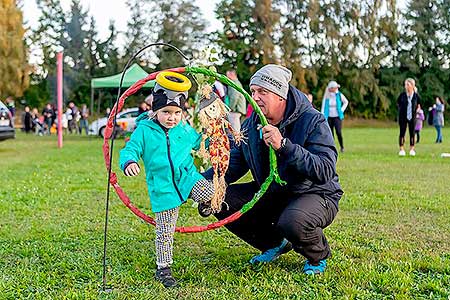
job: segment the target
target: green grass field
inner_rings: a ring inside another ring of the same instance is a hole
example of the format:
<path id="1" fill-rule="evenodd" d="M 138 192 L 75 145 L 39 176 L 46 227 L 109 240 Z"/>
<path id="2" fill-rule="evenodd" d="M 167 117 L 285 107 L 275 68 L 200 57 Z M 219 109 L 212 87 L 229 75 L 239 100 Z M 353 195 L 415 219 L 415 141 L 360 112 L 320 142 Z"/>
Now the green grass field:
<path id="1" fill-rule="evenodd" d="M 180 287 L 168 291 L 155 281 L 154 229 L 138 219 L 128 211 L 113 192 L 111 198 L 108 243 L 108 282 L 113 288 L 111 293 L 101 293 L 103 232 L 107 177 L 102 158 L 100 139 L 66 135 L 63 149 L 56 149 L 56 137 L 38 137 L 19 133 L 16 139 L 0 143 L 0 285 L 0 299 L 323 299 L 450 299 L 450 159 L 441 158 L 439 153 L 450 152 L 448 129 L 444 129 L 444 144 L 434 144 L 435 130 L 427 127 L 422 134 L 422 141 L 417 147 L 417 156 L 398 158 L 397 153 L 397 128 L 344 128 L 346 152 L 339 157 L 338 171 L 345 194 L 341 200 L 340 211 L 334 223 L 325 230 L 334 253 L 324 276 L 308 277 L 302 274 L 303 258 L 291 251 L 272 264 L 256 269 L 249 266 L 248 260 L 258 252 L 224 229 L 194 234 L 176 234 L 173 272 L 180 281 Z M 136 204 L 148 212 L 148 200 L 143 176 L 125 179 L 121 174 L 118 180 Z M 188 225 L 205 224 L 214 219 L 203 220 L 197 216 L 196 208 L 189 203 L 182 208 L 179 224 Z M 117 155 L 124 142 L 120 140 L 116 142 L 114 167 L 117 172 Z"/>

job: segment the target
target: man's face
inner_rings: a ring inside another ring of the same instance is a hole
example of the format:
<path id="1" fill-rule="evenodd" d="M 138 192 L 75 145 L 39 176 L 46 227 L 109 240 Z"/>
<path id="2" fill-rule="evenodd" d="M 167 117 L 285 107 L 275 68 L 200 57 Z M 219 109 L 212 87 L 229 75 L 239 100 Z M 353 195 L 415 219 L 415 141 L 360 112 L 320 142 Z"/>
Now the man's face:
<path id="1" fill-rule="evenodd" d="M 250 89 L 252 97 L 260 108 L 262 112 L 266 117 L 271 125 L 271 120 L 276 122 L 281 120 L 277 120 L 281 114 L 281 117 L 284 113 L 286 101 L 276 94 L 264 88 L 257 85 L 251 85 Z"/>

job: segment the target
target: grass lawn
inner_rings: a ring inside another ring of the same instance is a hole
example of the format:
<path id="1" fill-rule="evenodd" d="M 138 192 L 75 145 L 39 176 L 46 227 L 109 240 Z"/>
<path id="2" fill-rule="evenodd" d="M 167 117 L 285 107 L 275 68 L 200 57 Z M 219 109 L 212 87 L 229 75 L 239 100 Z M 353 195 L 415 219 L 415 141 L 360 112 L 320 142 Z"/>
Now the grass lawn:
<path id="1" fill-rule="evenodd" d="M 101 151 L 102 139 L 66 135 L 63 149 L 56 149 L 56 137 L 40 137 L 18 133 L 17 138 L 0 143 L 0 281 L 0 299 L 323 299 L 450 299 L 450 159 L 440 158 L 440 152 L 450 152 L 449 131 L 444 128 L 444 144 L 434 144 L 435 130 L 427 127 L 422 133 L 422 141 L 417 147 L 417 156 L 398 158 L 397 153 L 397 128 L 344 128 L 346 152 L 339 157 L 338 171 L 345 194 L 340 202 L 340 212 L 332 225 L 325 230 L 334 253 L 324 276 L 308 277 L 302 274 L 303 258 L 291 251 L 272 264 L 254 270 L 247 261 L 258 252 L 222 228 L 215 231 L 192 234 L 176 234 L 173 272 L 181 283 L 179 288 L 167 290 L 155 281 L 154 228 L 143 223 L 128 211 L 112 191 L 108 243 L 108 282 L 113 288 L 111 293 L 101 293 L 104 213 L 106 190 L 106 174 Z M 132 179 L 119 175 L 119 182 L 138 206 L 147 211 L 149 206 L 143 175 Z M 189 203 L 182 208 L 179 224 L 204 225 L 214 219 L 202 220 L 193 206 Z M 117 172 L 117 155 L 124 142 L 120 140 L 116 142 L 114 167 Z"/>

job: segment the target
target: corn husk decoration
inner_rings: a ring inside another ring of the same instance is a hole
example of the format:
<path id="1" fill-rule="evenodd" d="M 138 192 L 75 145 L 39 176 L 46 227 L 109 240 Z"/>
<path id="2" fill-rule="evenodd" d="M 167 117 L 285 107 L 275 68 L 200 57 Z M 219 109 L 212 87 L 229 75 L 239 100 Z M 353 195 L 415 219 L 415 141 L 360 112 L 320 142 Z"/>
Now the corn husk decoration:
<path id="1" fill-rule="evenodd" d="M 239 144 L 243 138 L 242 134 L 234 130 L 227 118 L 229 110 L 223 102 L 213 91 L 211 86 L 205 85 L 202 89 L 202 94 L 199 106 L 199 119 L 200 123 L 203 128 L 203 138 L 199 154 L 209 159 L 212 165 L 214 172 L 213 179 L 213 183 L 215 191 L 211 203 L 211 207 L 214 213 L 220 212 L 225 196 L 226 189 L 225 174 L 229 166 L 230 150 L 230 144 L 226 129 L 233 135 L 236 144 Z M 209 145 L 208 152 L 205 148 L 205 140 L 209 138 Z"/>

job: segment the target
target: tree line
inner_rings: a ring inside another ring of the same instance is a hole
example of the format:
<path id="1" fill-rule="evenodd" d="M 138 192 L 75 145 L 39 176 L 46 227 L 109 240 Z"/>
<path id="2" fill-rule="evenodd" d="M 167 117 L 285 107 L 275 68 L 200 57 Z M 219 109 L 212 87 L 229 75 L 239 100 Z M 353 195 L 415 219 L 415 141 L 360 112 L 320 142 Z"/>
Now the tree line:
<path id="1" fill-rule="evenodd" d="M 316 105 L 320 105 L 324 90 L 329 80 L 335 80 L 341 84 L 341 90 L 350 99 L 349 111 L 352 116 L 368 118 L 394 119 L 396 115 L 396 98 L 403 89 L 403 80 L 409 76 L 415 79 L 425 107 L 432 104 L 436 95 L 449 99 L 450 93 L 450 0 L 419 0 L 407 2 L 401 11 L 396 0 L 221 0 L 215 10 L 216 17 L 224 26 L 218 30 L 206 35 L 207 22 L 194 2 L 185 0 L 157 2 L 149 0 L 130 0 L 126 2 L 131 14 L 126 28 L 124 47 L 118 47 L 119 33 L 112 21 L 109 27 L 109 36 L 105 39 L 99 39 L 95 21 L 77 0 L 72 0 L 70 11 L 64 11 L 58 0 L 36 0 L 41 13 L 38 27 L 27 34 L 18 31 L 12 49 L 15 60 L 10 59 L 0 65 L 2 76 L 0 96 L 23 95 L 31 104 L 42 105 L 55 97 L 55 50 L 64 49 L 65 63 L 65 99 L 86 104 L 90 96 L 90 78 L 113 75 L 120 72 L 128 59 L 141 47 L 151 42 L 170 42 L 191 57 L 201 57 L 200 50 L 211 44 L 217 49 L 219 59 L 216 66 L 221 73 L 234 67 L 245 86 L 255 70 L 267 63 L 278 63 L 289 67 L 293 73 L 292 84 L 304 91 L 313 94 Z M 181 57 L 166 49 L 147 52 L 136 60 L 148 71 L 183 65 Z M 23 28 L 19 1 L 0 0 L 15 13 L 8 11 L 13 28 Z M 19 58 L 32 49 L 39 49 L 38 65 L 29 66 Z M 103 96 L 111 102 L 117 92 L 105 90 Z M 8 54 L 0 47 L 0 57 Z M 0 45 L 5 38 L 0 33 Z M 12 87 L 11 82 L 21 83 Z"/>

